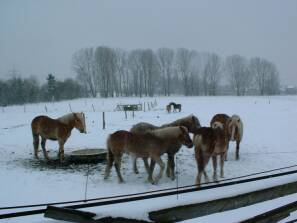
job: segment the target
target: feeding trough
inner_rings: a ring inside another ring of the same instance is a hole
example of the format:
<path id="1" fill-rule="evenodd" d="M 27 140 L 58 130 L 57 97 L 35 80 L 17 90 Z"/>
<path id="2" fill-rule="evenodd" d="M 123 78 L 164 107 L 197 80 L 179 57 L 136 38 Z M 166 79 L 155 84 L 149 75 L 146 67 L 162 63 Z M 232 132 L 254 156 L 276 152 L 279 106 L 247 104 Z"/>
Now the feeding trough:
<path id="1" fill-rule="evenodd" d="M 73 163 L 78 163 L 76 164 L 85 163 L 95 163 L 106 160 L 107 151 L 106 149 L 98 148 L 88 148 L 84 149 L 81 149 L 72 151 L 67 157 L 68 162 Z"/>

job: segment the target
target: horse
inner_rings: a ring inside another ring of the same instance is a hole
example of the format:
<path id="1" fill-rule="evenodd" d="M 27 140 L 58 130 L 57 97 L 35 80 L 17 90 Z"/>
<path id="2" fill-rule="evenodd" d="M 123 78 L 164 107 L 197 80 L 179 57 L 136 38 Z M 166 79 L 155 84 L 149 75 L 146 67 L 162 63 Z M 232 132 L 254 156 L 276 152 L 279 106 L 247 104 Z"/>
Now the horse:
<path id="1" fill-rule="evenodd" d="M 136 157 L 141 157 L 145 159 L 150 158 L 160 166 L 160 171 L 157 177 L 153 180 L 153 172 L 154 164 L 149 167 L 148 172 L 148 181 L 153 184 L 156 184 L 162 176 L 164 171 L 165 165 L 161 158 L 161 156 L 167 151 L 170 146 L 174 144 L 181 145 L 185 145 L 189 148 L 193 146 L 193 143 L 186 128 L 181 126 L 177 127 L 171 127 L 165 128 L 157 132 L 135 133 L 123 130 L 116 131 L 110 135 L 107 140 L 107 150 L 108 148 L 107 162 L 104 179 L 108 178 L 110 174 L 110 170 L 115 162 L 115 167 L 118 177 L 120 184 L 123 180 L 120 169 L 121 165 L 121 159 L 124 152 L 126 152 Z M 138 147 L 142 144 L 142 148 Z"/>
<path id="2" fill-rule="evenodd" d="M 45 147 L 47 139 L 53 140 L 57 140 L 59 144 L 59 158 L 61 164 L 64 157 L 64 145 L 68 138 L 70 137 L 72 129 L 75 128 L 82 133 L 86 133 L 85 117 L 84 113 L 70 113 L 56 119 L 53 119 L 47 116 L 38 116 L 33 119 L 31 123 L 32 134 L 33 136 L 34 155 L 38 160 L 39 135 L 41 138 L 41 145 L 45 159 L 49 161 L 49 158 Z"/>
<path id="3" fill-rule="evenodd" d="M 205 180 L 207 182 L 209 181 L 208 178 L 206 171 L 205 173 L 205 168 L 208 163 L 210 158 L 212 158 L 213 166 L 213 180 L 217 182 L 217 156 L 221 155 L 220 156 L 220 176 L 224 178 L 224 156 L 227 150 L 228 138 L 227 133 L 222 127 L 222 125 L 219 125 L 215 128 L 207 127 L 203 127 L 197 130 L 194 134 L 193 143 L 195 147 L 195 158 L 197 163 L 198 173 L 196 179 L 196 183 L 198 187 L 200 186 L 202 174 L 204 174 Z"/>
<path id="4" fill-rule="evenodd" d="M 173 110 L 175 113 L 178 109 L 179 112 L 181 112 L 181 104 L 174 104 L 173 106 Z"/>
<path id="5" fill-rule="evenodd" d="M 236 141 L 236 153 L 235 157 L 237 161 L 239 159 L 239 155 L 240 143 L 242 139 L 243 133 L 243 124 L 239 116 L 237 115 L 232 115 L 230 118 L 228 115 L 224 114 L 216 114 L 212 119 L 210 123 L 211 127 L 216 127 L 214 126 L 219 124 L 217 123 L 221 123 L 226 129 L 228 133 L 228 135 L 229 141 Z M 225 157 L 227 160 L 227 153 Z M 229 147 L 229 142 L 228 143 L 228 149 Z"/>
<path id="6" fill-rule="evenodd" d="M 171 111 L 171 105 L 169 104 L 167 105 L 166 106 L 166 110 L 169 114 Z"/>
<path id="7" fill-rule="evenodd" d="M 201 127 L 199 120 L 196 116 L 192 115 L 190 115 L 167 124 L 162 125 L 160 126 L 156 126 L 149 123 L 143 122 L 141 122 L 133 126 L 130 130 L 132 132 L 137 133 L 141 133 L 148 132 L 168 127 L 179 126 L 183 126 L 187 128 L 190 133 L 194 133 L 195 131 Z M 178 152 L 178 149 L 168 148 L 168 151 L 171 151 L 167 153 L 168 157 L 166 173 L 168 177 L 169 177 L 173 180 L 175 179 L 174 170 L 175 163 L 174 160 L 174 156 L 176 152 Z M 138 174 L 137 161 L 135 157 L 133 164 L 134 173 Z M 147 159 L 143 159 L 146 170 L 148 167 Z"/>

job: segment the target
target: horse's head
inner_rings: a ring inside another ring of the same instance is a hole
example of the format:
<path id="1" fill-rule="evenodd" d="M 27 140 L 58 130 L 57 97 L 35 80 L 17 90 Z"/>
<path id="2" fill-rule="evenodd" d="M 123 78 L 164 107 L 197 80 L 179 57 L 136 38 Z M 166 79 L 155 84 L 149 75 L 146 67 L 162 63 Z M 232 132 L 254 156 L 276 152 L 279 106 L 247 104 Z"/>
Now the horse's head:
<path id="1" fill-rule="evenodd" d="M 86 131 L 85 116 L 83 112 L 79 113 L 73 113 L 74 117 L 74 127 L 80 131 L 80 133 L 86 133 Z"/>
<path id="2" fill-rule="evenodd" d="M 189 115 L 186 119 L 187 124 L 188 122 L 187 127 L 189 132 L 194 133 L 201 127 L 201 125 L 197 117 L 193 115 L 190 116 Z"/>
<path id="3" fill-rule="evenodd" d="M 179 138 L 181 142 L 181 143 L 189 148 L 192 148 L 193 146 L 193 141 L 191 139 L 187 128 L 183 126 L 180 126 L 181 134 L 180 133 Z"/>
<path id="4" fill-rule="evenodd" d="M 234 141 L 235 139 L 235 132 L 236 132 L 241 135 L 242 133 L 241 134 L 241 129 L 242 123 L 240 117 L 237 115 L 233 115 L 229 120 L 228 126 L 228 130 L 230 137 L 231 141 Z"/>

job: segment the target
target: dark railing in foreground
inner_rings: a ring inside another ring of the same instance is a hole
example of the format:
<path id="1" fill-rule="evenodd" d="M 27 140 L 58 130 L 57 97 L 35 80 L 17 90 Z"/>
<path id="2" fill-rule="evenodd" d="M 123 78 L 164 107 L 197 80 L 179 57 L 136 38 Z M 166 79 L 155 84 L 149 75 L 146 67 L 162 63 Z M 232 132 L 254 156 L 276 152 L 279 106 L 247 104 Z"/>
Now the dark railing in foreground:
<path id="1" fill-rule="evenodd" d="M 240 184 L 261 180 L 279 177 L 293 174 L 297 174 L 297 170 L 293 170 L 289 171 L 256 177 L 244 179 L 240 178 L 244 178 L 267 173 L 297 167 L 297 165 L 290 166 L 261 172 L 260 172 L 237 177 L 227 179 L 219 181 L 216 183 L 201 184 L 201 185 L 198 189 L 197 185 L 193 185 L 171 188 L 158 190 L 138 193 L 106 197 L 97 198 L 84 200 L 79 200 L 62 202 L 46 203 L 41 204 L 25 205 L 5 207 L 0 207 L 0 211 L 3 210 L 8 210 L 28 208 L 43 207 L 51 205 L 58 205 L 73 204 L 69 205 L 63 206 L 65 208 L 69 208 L 76 209 L 93 207 L 107 205 L 123 203 L 127 202 L 136 201 L 155 198 L 192 192 L 205 190 L 223 187 Z M 18 217 L 39 214 L 45 213 L 46 208 L 30 210 L 0 214 L 0 219 Z M 82 203 L 80 204 L 74 204 L 75 203 Z"/>

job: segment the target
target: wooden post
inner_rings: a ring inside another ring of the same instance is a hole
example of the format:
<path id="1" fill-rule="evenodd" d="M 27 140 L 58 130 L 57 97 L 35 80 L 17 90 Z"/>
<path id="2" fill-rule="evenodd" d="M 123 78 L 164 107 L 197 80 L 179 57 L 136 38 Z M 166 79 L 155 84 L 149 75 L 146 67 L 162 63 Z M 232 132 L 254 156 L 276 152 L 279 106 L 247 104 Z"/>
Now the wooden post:
<path id="1" fill-rule="evenodd" d="M 46 114 L 48 110 L 46 105 L 45 104 L 45 108 Z"/>
<path id="2" fill-rule="evenodd" d="M 103 129 L 105 129 L 105 112 L 102 113 L 103 123 Z"/>
<path id="3" fill-rule="evenodd" d="M 69 106 L 70 112 L 72 112 L 71 104 L 69 103 L 68 102 Z"/>
<path id="4" fill-rule="evenodd" d="M 124 110 L 125 114 L 125 119 L 127 119 L 127 112 L 128 111 Z"/>
<path id="5" fill-rule="evenodd" d="M 148 106 L 148 111 L 150 111 L 150 106 L 149 102 L 147 102 Z"/>
<path id="6" fill-rule="evenodd" d="M 93 104 L 92 103 L 93 112 L 95 112 L 95 109 Z"/>
<path id="7" fill-rule="evenodd" d="M 145 105 L 145 101 L 143 104 L 144 104 L 144 113 L 145 111 L 145 107 L 146 109 Z"/>
<path id="8" fill-rule="evenodd" d="M 134 119 L 134 109 L 132 109 L 132 116 Z"/>

